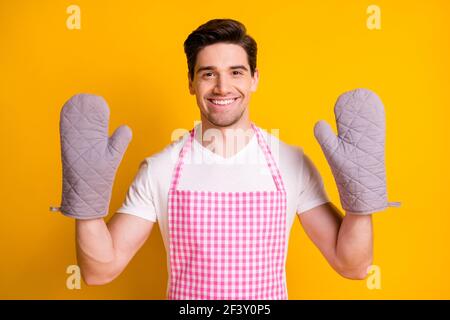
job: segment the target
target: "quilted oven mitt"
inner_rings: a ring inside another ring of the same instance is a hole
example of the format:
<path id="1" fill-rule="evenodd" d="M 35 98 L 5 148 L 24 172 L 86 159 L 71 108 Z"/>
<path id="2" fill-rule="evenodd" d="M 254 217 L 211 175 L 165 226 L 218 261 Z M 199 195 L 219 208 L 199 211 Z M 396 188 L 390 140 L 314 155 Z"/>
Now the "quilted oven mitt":
<path id="1" fill-rule="evenodd" d="M 341 204 L 345 211 L 356 214 L 369 214 L 386 209 L 389 206 L 399 206 L 400 202 L 387 202 L 385 163 L 385 116 L 383 104 L 376 94 L 366 89 L 356 89 L 342 94 L 338 98 L 334 108 L 335 117 L 337 124 L 338 135 L 336 136 L 328 124 L 323 120 L 316 123 L 314 130 L 315 136 L 321 147 L 330 166 L 338 188 Z"/>
<path id="2" fill-rule="evenodd" d="M 63 215 L 79 219 L 92 219 L 106 216 L 109 210 L 109 206 L 113 184 L 117 169 L 132 137 L 131 129 L 124 125 L 116 129 L 112 136 L 108 138 L 108 131 L 110 111 L 106 102 L 102 97 L 88 94 L 79 94 L 70 98 L 63 106 L 60 116 L 60 132 L 63 179 L 62 202 L 60 207 L 51 207 L 51 211 L 60 211 Z"/>

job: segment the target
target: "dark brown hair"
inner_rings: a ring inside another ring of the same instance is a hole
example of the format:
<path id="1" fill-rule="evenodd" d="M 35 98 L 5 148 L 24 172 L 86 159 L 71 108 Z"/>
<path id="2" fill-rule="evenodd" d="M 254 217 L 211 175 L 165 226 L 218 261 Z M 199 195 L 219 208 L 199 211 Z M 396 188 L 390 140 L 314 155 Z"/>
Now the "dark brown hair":
<path id="1" fill-rule="evenodd" d="M 194 76 L 194 69 L 196 62 L 198 52 L 206 46 L 221 42 L 236 44 L 241 46 L 246 51 L 250 68 L 251 74 L 253 77 L 256 67 L 257 45 L 254 39 L 246 33 L 246 27 L 240 22 L 230 19 L 213 19 L 200 26 L 188 36 L 184 43 L 184 49 L 187 59 L 190 80 L 193 80 Z"/>

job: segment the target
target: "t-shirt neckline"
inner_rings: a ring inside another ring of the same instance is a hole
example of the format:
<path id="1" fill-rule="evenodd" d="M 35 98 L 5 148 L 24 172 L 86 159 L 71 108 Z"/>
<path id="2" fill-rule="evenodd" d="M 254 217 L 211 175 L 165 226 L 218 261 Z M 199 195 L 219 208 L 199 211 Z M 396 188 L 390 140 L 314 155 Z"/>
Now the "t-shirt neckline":
<path id="1" fill-rule="evenodd" d="M 222 163 L 228 163 L 233 162 L 240 157 L 246 153 L 254 146 L 257 141 L 256 132 L 254 132 L 250 140 L 245 146 L 232 156 L 228 157 L 224 157 L 218 154 L 203 146 L 196 138 L 199 135 L 200 129 L 202 128 L 202 124 L 200 122 L 195 129 L 196 137 L 194 137 L 194 149 L 196 149 L 203 154 L 204 152 L 210 157 L 214 158 L 217 162 Z"/>

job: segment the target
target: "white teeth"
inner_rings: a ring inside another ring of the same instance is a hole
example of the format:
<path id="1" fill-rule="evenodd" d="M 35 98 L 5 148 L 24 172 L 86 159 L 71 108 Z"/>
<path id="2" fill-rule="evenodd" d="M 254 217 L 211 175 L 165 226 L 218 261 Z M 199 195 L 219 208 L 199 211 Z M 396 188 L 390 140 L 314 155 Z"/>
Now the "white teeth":
<path id="1" fill-rule="evenodd" d="M 237 98 L 233 99 L 225 100 L 209 100 L 213 103 L 219 105 L 227 105 L 233 103 Z"/>

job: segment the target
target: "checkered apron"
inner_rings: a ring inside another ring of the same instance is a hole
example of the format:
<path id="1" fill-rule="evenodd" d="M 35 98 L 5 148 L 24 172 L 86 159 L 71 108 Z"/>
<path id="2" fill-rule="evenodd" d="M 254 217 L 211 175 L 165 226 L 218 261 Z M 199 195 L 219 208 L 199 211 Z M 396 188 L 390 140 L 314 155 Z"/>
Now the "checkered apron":
<path id="1" fill-rule="evenodd" d="M 191 130 L 188 138 L 181 151 L 174 170 L 168 197 L 169 240 L 170 246 L 170 273 L 168 293 L 168 299 L 188 299 L 197 300 L 210 299 L 217 300 L 236 299 L 249 300 L 272 299 L 287 299 L 286 285 L 284 279 L 285 270 L 286 214 L 286 193 L 282 179 L 269 148 L 257 127 L 252 123 L 259 145 L 263 151 L 276 186 L 276 191 L 221 192 L 182 190 L 177 188 L 181 175 L 184 157 L 191 147 L 195 132 Z"/>

